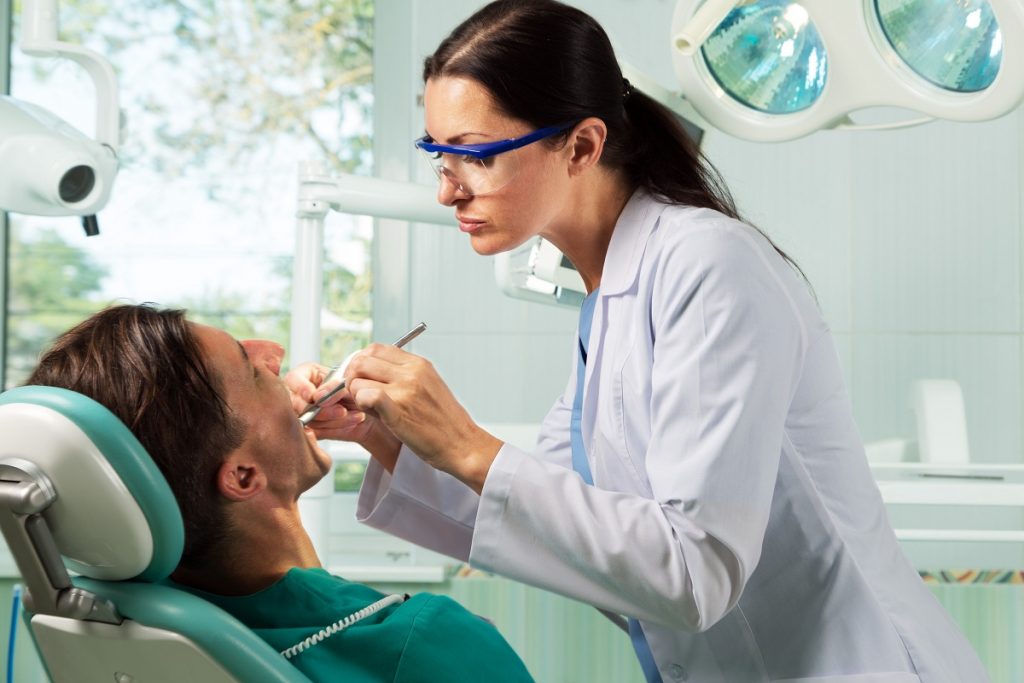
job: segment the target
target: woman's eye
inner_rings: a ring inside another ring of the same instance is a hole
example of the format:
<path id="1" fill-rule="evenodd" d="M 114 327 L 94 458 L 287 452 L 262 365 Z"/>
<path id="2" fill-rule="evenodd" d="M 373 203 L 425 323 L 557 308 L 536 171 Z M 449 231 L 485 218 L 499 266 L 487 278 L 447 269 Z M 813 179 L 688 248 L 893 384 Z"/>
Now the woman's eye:
<path id="1" fill-rule="evenodd" d="M 430 158 L 434 160 L 438 160 L 442 158 L 442 153 L 438 152 L 432 152 Z"/>

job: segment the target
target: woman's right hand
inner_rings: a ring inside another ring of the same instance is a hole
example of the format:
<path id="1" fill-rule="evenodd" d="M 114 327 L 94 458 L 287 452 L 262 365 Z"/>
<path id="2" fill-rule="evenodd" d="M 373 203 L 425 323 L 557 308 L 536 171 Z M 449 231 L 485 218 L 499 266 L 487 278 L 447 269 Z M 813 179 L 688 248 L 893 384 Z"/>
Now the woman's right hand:
<path id="1" fill-rule="evenodd" d="M 353 406 L 377 417 L 387 429 L 428 465 L 454 476 L 479 494 L 492 464 L 503 445 L 501 441 L 479 426 L 457 399 L 431 363 L 426 359 L 393 346 L 374 343 L 354 357 L 346 368 L 345 375 Z"/>

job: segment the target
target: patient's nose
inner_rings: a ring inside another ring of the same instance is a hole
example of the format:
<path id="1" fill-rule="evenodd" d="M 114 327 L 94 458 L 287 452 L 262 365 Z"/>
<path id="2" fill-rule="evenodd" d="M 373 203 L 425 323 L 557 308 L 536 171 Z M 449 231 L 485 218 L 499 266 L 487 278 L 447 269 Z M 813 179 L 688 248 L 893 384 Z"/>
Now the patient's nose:
<path id="1" fill-rule="evenodd" d="M 269 340 L 245 340 L 241 342 L 249 356 L 252 363 L 258 367 L 264 367 L 277 376 L 280 372 L 281 364 L 285 353 L 285 349 L 281 345 Z"/>

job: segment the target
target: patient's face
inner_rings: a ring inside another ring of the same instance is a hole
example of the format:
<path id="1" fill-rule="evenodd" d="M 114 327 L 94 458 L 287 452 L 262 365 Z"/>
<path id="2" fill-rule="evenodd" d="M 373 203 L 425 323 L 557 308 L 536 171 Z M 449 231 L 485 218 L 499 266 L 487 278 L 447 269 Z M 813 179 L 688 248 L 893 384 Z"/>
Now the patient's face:
<path id="1" fill-rule="evenodd" d="M 231 410 L 245 423 L 246 433 L 241 448 L 249 448 L 268 475 L 268 488 L 286 499 L 295 496 L 311 487 L 330 469 L 330 457 L 319 446 L 312 430 L 303 426 L 293 411 L 288 390 L 279 374 L 284 349 L 276 343 L 263 340 L 245 340 L 240 342 L 224 331 L 208 326 L 193 323 L 193 329 L 206 354 L 206 362 L 220 377 L 225 399 Z"/>

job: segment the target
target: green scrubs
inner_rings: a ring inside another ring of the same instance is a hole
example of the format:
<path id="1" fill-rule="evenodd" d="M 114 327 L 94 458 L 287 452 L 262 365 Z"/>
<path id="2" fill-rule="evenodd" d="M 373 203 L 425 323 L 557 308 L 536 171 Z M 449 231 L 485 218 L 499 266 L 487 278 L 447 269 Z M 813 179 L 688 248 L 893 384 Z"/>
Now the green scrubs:
<path id="1" fill-rule="evenodd" d="M 445 596 L 418 593 L 402 603 L 386 607 L 292 657 L 290 661 L 314 682 L 365 683 L 456 683 L 482 681 L 490 683 L 516 683 L 533 681 L 521 660 L 493 626 Z M 279 651 L 285 650 L 326 627 L 383 598 L 383 594 L 361 584 L 349 582 L 322 569 L 293 569 L 277 582 L 262 591 L 247 596 L 220 596 L 180 586 L 225 610 Z"/>

